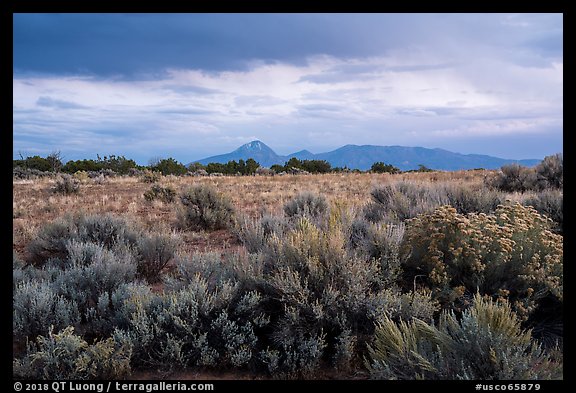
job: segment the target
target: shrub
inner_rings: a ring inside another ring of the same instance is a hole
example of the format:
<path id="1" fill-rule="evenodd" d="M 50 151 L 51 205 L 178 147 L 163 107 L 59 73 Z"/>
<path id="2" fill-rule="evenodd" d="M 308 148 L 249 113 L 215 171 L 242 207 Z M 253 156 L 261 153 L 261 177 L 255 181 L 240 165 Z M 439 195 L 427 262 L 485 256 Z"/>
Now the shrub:
<path id="1" fill-rule="evenodd" d="M 89 177 L 88 173 L 85 171 L 78 171 L 73 174 L 73 177 L 79 181 L 81 183 L 85 183 L 88 181 Z"/>
<path id="2" fill-rule="evenodd" d="M 148 201 L 152 201 L 156 199 L 166 203 L 172 203 L 175 199 L 176 193 L 173 188 L 169 187 L 163 187 L 159 185 L 155 184 L 143 194 L 144 198 Z"/>
<path id="3" fill-rule="evenodd" d="M 74 380 L 81 379 L 121 379 L 131 374 L 130 361 L 132 349 L 128 342 L 119 342 L 112 338 L 96 342 L 91 345 L 75 333 L 71 326 L 58 333 L 49 332 L 47 336 L 39 336 L 36 343 L 28 346 L 27 353 L 23 359 L 15 359 L 13 363 L 13 377 L 19 379 L 38 379 L 59 380 L 70 379 Z"/>
<path id="4" fill-rule="evenodd" d="M 459 214 L 476 213 L 490 213 L 495 211 L 499 205 L 505 202 L 504 194 L 495 190 L 491 190 L 483 186 L 470 186 L 458 184 L 449 184 L 439 185 L 441 191 L 446 197 L 446 203 L 455 208 Z"/>
<path id="5" fill-rule="evenodd" d="M 91 176 L 92 183 L 95 185 L 101 185 L 109 183 L 109 181 L 104 175 L 100 174 L 99 174 L 95 176 Z"/>
<path id="6" fill-rule="evenodd" d="M 250 218 L 244 215 L 238 222 L 235 232 L 238 238 L 246 248 L 249 253 L 256 253 L 262 250 L 265 246 L 267 242 L 267 239 L 264 233 L 264 230 L 259 220 Z"/>
<path id="7" fill-rule="evenodd" d="M 140 180 L 145 183 L 154 183 L 159 181 L 161 177 L 161 173 L 159 172 L 154 171 L 154 172 L 147 169 L 145 170 L 144 170 L 142 176 L 141 174 Z"/>
<path id="8" fill-rule="evenodd" d="M 180 200 L 184 208 L 179 215 L 179 220 L 182 227 L 194 230 L 200 229 L 213 230 L 230 227 L 234 219 L 234 210 L 229 199 L 223 195 L 218 193 L 214 188 L 204 185 L 197 185 L 189 188 L 180 194 Z"/>
<path id="9" fill-rule="evenodd" d="M 13 272 L 13 292 L 17 286 L 23 283 L 30 282 L 38 282 L 42 281 L 51 280 L 57 273 L 49 269 L 38 269 L 28 265 L 22 265 L 18 266 L 14 263 Z"/>
<path id="10" fill-rule="evenodd" d="M 276 172 L 273 170 L 269 168 L 262 167 L 258 167 L 255 172 L 257 174 L 255 175 L 266 176 L 271 176 L 275 174 Z"/>
<path id="11" fill-rule="evenodd" d="M 380 271 L 383 282 L 387 285 L 396 283 L 401 272 L 401 266 L 400 248 L 404 234 L 405 228 L 404 223 L 396 224 L 377 224 L 369 223 L 362 219 L 357 219 L 350 225 L 348 248 L 352 251 L 360 252 L 367 259 L 375 259 L 381 263 Z"/>
<path id="12" fill-rule="evenodd" d="M 563 157 L 562 152 L 554 155 L 545 157 L 535 168 L 536 176 L 538 184 L 540 189 L 551 188 L 563 188 Z"/>
<path id="13" fill-rule="evenodd" d="M 71 242 L 69 246 L 69 256 L 62 266 L 63 268 L 54 279 L 52 284 L 56 293 L 76 303 L 83 316 L 88 309 L 98 303 L 100 297 L 104 294 L 108 296 L 123 284 L 134 281 L 136 277 L 136 265 L 133 257 L 129 252 L 115 253 L 100 246 L 89 243 Z M 56 261 L 51 261 L 47 263 L 48 267 Z"/>
<path id="14" fill-rule="evenodd" d="M 49 156 L 45 158 L 35 155 L 37 156 L 27 157 L 25 159 L 17 160 L 13 160 L 13 168 L 20 167 L 38 171 L 45 172 L 54 171 L 55 169 L 51 161 Z"/>
<path id="15" fill-rule="evenodd" d="M 62 194 L 67 194 L 65 195 L 71 194 L 78 193 L 80 189 L 80 181 L 72 176 L 68 174 L 62 174 L 55 180 L 55 184 L 52 188 L 52 192 Z"/>
<path id="16" fill-rule="evenodd" d="M 409 306 L 412 293 L 403 298 L 397 290 L 383 288 L 387 284 L 392 285 L 393 278 L 385 284 L 382 267 L 391 264 L 384 251 L 378 260 L 361 255 L 349 247 L 349 236 L 344 217 L 339 216 L 335 208 L 327 219 L 324 228 L 314 225 L 308 217 L 302 217 L 281 237 L 272 235 L 262 252 L 264 277 L 258 288 L 263 295 L 266 309 L 275 310 L 271 315 L 271 323 L 275 330 L 271 334 L 271 341 L 264 355 L 266 359 L 274 353 L 274 367 L 290 376 L 298 369 L 303 377 L 312 375 L 323 360 L 342 367 L 358 356 L 363 347 L 363 340 L 352 339 L 351 335 L 360 338 L 372 333 L 375 321 L 384 312 L 396 318 L 402 315 L 413 316 L 412 311 L 425 318 L 430 318 L 435 308 L 430 297 L 418 296 L 422 307 L 419 311 Z"/>
<path id="17" fill-rule="evenodd" d="M 165 281 L 167 290 L 175 291 L 191 286 L 198 287 L 200 278 L 207 280 L 206 284 L 210 291 L 213 291 L 220 287 L 230 287 L 224 292 L 229 293 L 231 289 L 236 290 L 239 286 L 252 287 L 254 282 L 261 278 L 263 266 L 261 255 L 256 255 L 242 256 L 238 254 L 232 254 L 222 257 L 219 253 L 211 252 L 193 254 L 190 258 L 180 259 L 176 261 L 176 277 L 167 277 Z"/>
<path id="18" fill-rule="evenodd" d="M 417 183 L 401 181 L 396 183 L 388 184 L 374 188 L 371 193 L 372 202 L 364 207 L 364 217 L 371 222 L 390 221 L 402 221 L 415 217 L 419 214 L 431 212 L 438 207 L 444 205 L 451 205 L 460 213 L 489 213 L 495 211 L 498 205 L 504 202 L 504 197 L 501 192 L 490 190 L 482 186 L 445 183 L 432 184 L 428 183 Z"/>
<path id="19" fill-rule="evenodd" d="M 106 180 L 118 176 L 118 173 L 111 169 L 107 168 L 102 168 L 100 169 L 87 171 L 87 174 L 90 179 L 97 180 L 103 179 Z"/>
<path id="20" fill-rule="evenodd" d="M 269 215 L 265 215 L 260 219 L 252 219 L 245 216 L 240 219 L 236 227 L 235 232 L 239 239 L 250 253 L 256 253 L 263 250 L 272 235 L 282 236 L 288 225 L 284 218 Z"/>
<path id="21" fill-rule="evenodd" d="M 47 177 L 51 177 L 55 174 L 52 172 L 42 171 L 37 169 L 29 168 L 23 168 L 19 166 L 13 168 L 13 177 L 17 179 L 34 179 Z"/>
<path id="22" fill-rule="evenodd" d="M 187 172 L 187 168 L 181 163 L 172 158 L 162 159 L 158 161 L 155 165 L 151 166 L 151 169 L 162 173 L 162 175 L 183 175 Z"/>
<path id="23" fill-rule="evenodd" d="M 512 192 L 522 192 L 536 188 L 537 178 L 534 169 L 530 168 L 515 163 L 501 167 L 501 171 L 494 177 L 488 180 L 488 185 L 503 191 Z"/>
<path id="24" fill-rule="evenodd" d="M 36 236 L 28 245 L 28 262 L 36 266 L 42 265 L 50 258 L 66 259 L 68 255 L 67 245 L 70 241 L 89 242 L 101 245 L 105 248 L 110 249 L 117 247 L 133 247 L 136 243 L 139 234 L 129 226 L 125 220 L 107 214 L 87 216 L 82 215 L 68 216 L 56 220 L 42 227 Z"/>
<path id="25" fill-rule="evenodd" d="M 25 281 L 15 286 L 13 293 L 13 332 L 15 336 L 35 336 L 47 333 L 49 327 L 51 326 L 58 331 L 68 326 L 77 326 L 80 321 L 80 315 L 76 303 L 67 299 L 56 293 L 47 282 Z"/>
<path id="26" fill-rule="evenodd" d="M 288 217 L 301 216 L 305 215 L 313 217 L 317 217 L 326 213 L 328 209 L 328 204 L 325 197 L 321 195 L 316 195 L 309 192 L 304 192 L 297 195 L 291 200 L 284 205 L 284 212 Z"/>
<path id="27" fill-rule="evenodd" d="M 126 174 L 131 177 L 140 177 L 144 175 L 144 170 L 143 170 L 136 168 L 129 168 Z"/>
<path id="28" fill-rule="evenodd" d="M 446 206 L 438 208 L 435 212 L 422 215 L 408 222 L 402 247 L 405 288 L 411 288 L 416 281 L 430 288 L 445 307 L 458 307 L 466 304 L 466 297 L 478 290 L 482 294 L 509 299 L 514 309 L 523 318 L 534 311 L 540 301 L 547 297 L 561 305 L 563 296 L 563 260 L 562 237 L 550 231 L 550 220 L 541 216 L 532 208 L 515 204 L 499 207 L 493 215 L 479 214 L 459 215 L 454 208 Z"/>
<path id="29" fill-rule="evenodd" d="M 364 214 L 365 218 L 372 222 L 387 221 L 403 221 L 407 219 L 412 218 L 422 213 L 429 212 L 438 206 L 446 202 L 446 198 L 439 191 L 437 187 L 407 182 L 397 182 L 399 183 L 388 184 L 375 188 L 371 192 L 372 202 L 365 207 Z"/>
<path id="30" fill-rule="evenodd" d="M 133 298 L 129 324 L 125 332 L 134 344 L 134 362 L 138 365 L 152 365 L 165 368 L 172 364 L 184 366 L 244 367 L 256 361 L 257 337 L 254 329 L 267 325 L 268 321 L 259 309 L 261 299 L 256 292 L 243 290 L 243 284 L 261 274 L 253 268 L 258 265 L 254 259 L 243 262 L 237 259 L 224 260 L 216 253 L 194 254 L 192 260 L 179 260 L 177 274 L 167 281 L 167 291 L 159 295 L 150 294 Z"/>
<path id="31" fill-rule="evenodd" d="M 101 312 L 110 307 L 118 308 L 111 301 L 117 290 L 136 278 L 136 264 L 133 256 L 129 250 L 113 252 L 98 244 L 75 241 L 67 243 L 67 255 L 65 259 L 53 258 L 48 260 L 40 270 L 30 265 L 19 273 L 19 283 L 14 286 L 14 329 L 26 335 L 45 334 L 45 330 L 51 323 L 57 328 L 87 321 L 92 308 L 97 308 Z M 84 326 L 85 331 L 97 334 L 90 326 Z"/>
<path id="32" fill-rule="evenodd" d="M 400 170 L 396 167 L 390 164 L 386 164 L 382 162 L 376 162 L 371 165 L 370 171 L 374 173 L 391 173 L 393 174 L 400 173 Z"/>
<path id="33" fill-rule="evenodd" d="M 507 301 L 497 303 L 490 300 L 485 300 L 476 294 L 472 307 L 464 311 L 460 322 L 452 312 L 443 312 L 438 325 L 429 324 L 417 319 L 396 323 L 386 317 L 381 320 L 377 327 L 366 364 L 373 378 L 384 379 L 458 379 L 489 380 L 562 379 L 562 360 L 554 358 L 542 350 L 538 343 L 532 340 L 530 331 L 522 331 L 520 321 L 511 310 Z"/>
<path id="34" fill-rule="evenodd" d="M 37 308 L 48 311 L 52 307 L 71 304 L 81 320 L 83 331 L 91 336 L 102 337 L 110 333 L 114 325 L 120 321 L 127 325 L 127 319 L 120 307 L 121 300 L 127 296 L 124 286 L 135 281 L 140 276 L 153 283 L 159 280 L 164 269 L 174 256 L 176 249 L 176 239 L 160 235 L 148 235 L 131 229 L 124 220 L 110 216 L 67 216 L 42 228 L 38 237 L 31 244 L 30 250 L 32 267 L 14 270 L 15 278 L 26 285 L 27 281 L 40 280 L 43 291 L 32 291 L 27 300 L 25 291 L 17 286 L 14 290 L 14 298 L 23 304 L 40 304 Z M 30 318 L 24 306 L 17 309 L 24 315 L 21 319 Z M 51 303 L 44 300 L 51 297 Z"/>
<path id="35" fill-rule="evenodd" d="M 555 227 L 559 233 L 563 232 L 563 190 L 545 189 L 530 196 L 523 200 L 522 204 L 526 206 L 532 206 L 539 213 L 550 218 L 556 224 Z"/>
<path id="36" fill-rule="evenodd" d="M 24 263 L 20 258 L 16 252 L 17 251 L 13 250 L 13 270 L 20 269 L 24 267 Z"/>
<path id="37" fill-rule="evenodd" d="M 149 282 L 155 282 L 159 280 L 161 271 L 165 269 L 169 262 L 174 258 L 177 247 L 176 239 L 160 235 L 151 235 L 153 236 L 140 238 L 137 245 L 138 254 L 137 265 L 138 273 Z"/>
<path id="38" fill-rule="evenodd" d="M 167 368 L 168 364 L 191 366 L 248 367 L 267 370 L 285 378 L 311 377 L 326 360 L 343 370 L 348 368 L 357 361 L 364 348 L 365 337 L 372 333 L 376 319 L 384 313 L 395 318 L 417 316 L 429 321 L 436 309 L 429 294 L 419 293 L 400 294 L 397 289 L 382 289 L 378 263 L 357 257 L 347 251 L 345 231 L 333 217 L 329 234 L 302 218 L 293 230 L 287 229 L 286 235 L 281 238 L 272 233 L 261 252 L 246 256 L 235 254 L 223 258 L 219 253 L 194 254 L 176 262 L 177 269 L 165 281 L 165 293 L 158 295 L 150 294 L 132 298 L 129 312 L 123 312 L 130 320 L 123 333 L 134 342 L 134 364 Z"/>

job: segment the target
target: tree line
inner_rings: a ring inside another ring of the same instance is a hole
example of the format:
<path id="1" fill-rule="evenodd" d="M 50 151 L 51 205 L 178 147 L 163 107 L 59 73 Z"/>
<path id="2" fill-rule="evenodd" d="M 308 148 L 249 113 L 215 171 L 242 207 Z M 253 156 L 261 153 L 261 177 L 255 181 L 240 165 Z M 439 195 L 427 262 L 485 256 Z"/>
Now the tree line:
<path id="1" fill-rule="evenodd" d="M 96 159 L 69 160 L 64 164 L 60 152 L 54 152 L 45 157 L 36 155 L 13 160 L 13 168 L 31 169 L 46 172 L 60 172 L 73 174 L 79 171 L 96 172 L 105 170 L 114 172 L 121 175 L 129 175 L 136 171 L 149 170 L 167 175 L 183 175 L 189 172 L 221 173 L 227 175 L 255 175 L 261 166 L 254 158 L 227 161 L 227 163 L 209 163 L 205 165 L 195 162 L 187 166 L 173 158 L 155 159 L 147 165 L 138 165 L 134 160 L 121 156 L 111 155 L 102 157 L 98 154 Z M 325 160 L 300 160 L 294 157 L 282 165 L 274 164 L 268 169 L 275 173 L 285 172 L 290 173 L 306 172 L 315 174 L 319 173 L 362 172 L 356 169 L 352 170 L 346 167 L 334 167 Z M 400 169 L 392 165 L 381 162 L 374 162 L 369 171 L 375 173 L 401 173 Z M 420 164 L 418 172 L 424 172 L 432 170 Z"/>

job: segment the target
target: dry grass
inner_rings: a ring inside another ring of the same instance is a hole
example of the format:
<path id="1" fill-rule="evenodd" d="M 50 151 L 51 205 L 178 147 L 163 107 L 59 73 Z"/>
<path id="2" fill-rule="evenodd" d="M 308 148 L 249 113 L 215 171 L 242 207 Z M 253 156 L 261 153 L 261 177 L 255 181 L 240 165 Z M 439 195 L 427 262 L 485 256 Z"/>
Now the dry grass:
<path id="1" fill-rule="evenodd" d="M 97 184 L 91 180 L 84 182 L 78 194 L 70 195 L 56 195 L 49 191 L 54 179 L 13 180 L 13 249 L 22 254 L 26 245 L 42 225 L 68 213 L 82 212 L 86 214 L 111 213 L 133 220 L 147 230 L 164 233 L 176 230 L 176 213 L 179 203 L 167 204 L 159 201 L 147 202 L 142 195 L 150 188 L 150 184 L 142 182 L 137 178 L 121 177 L 109 179 L 103 184 Z M 410 173 L 396 175 L 384 174 L 341 174 L 232 177 L 184 177 L 164 176 L 158 184 L 171 187 L 178 192 L 193 184 L 209 184 L 231 199 L 236 211 L 253 217 L 264 211 L 274 214 L 281 214 L 283 206 L 290 198 L 303 191 L 322 194 L 331 202 L 339 200 L 349 207 L 360 207 L 369 201 L 371 188 L 385 183 L 409 180 L 415 182 L 440 182 L 481 183 L 487 171 L 462 171 L 458 172 Z M 234 246 L 236 241 L 228 230 L 207 233 L 201 232 L 183 233 L 185 251 L 219 249 Z"/>

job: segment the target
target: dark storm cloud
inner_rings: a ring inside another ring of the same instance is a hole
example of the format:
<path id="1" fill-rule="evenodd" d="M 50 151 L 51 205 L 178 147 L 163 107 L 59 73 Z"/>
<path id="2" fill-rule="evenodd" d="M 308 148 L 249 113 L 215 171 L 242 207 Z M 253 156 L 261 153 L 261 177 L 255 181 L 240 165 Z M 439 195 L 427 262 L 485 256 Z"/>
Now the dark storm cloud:
<path id="1" fill-rule="evenodd" d="M 486 45 L 506 47 L 512 45 L 520 51 L 529 50 L 533 59 L 562 56 L 562 15 L 504 15 L 452 14 L 446 15 L 424 14 L 14 14 L 14 68 L 16 72 L 27 72 L 109 75 L 142 76 L 168 68 L 191 68 L 217 71 L 245 69 L 251 60 L 270 62 L 279 61 L 302 65 L 308 56 L 323 54 L 341 57 L 364 57 L 382 55 L 392 50 L 408 46 L 433 45 L 449 50 L 452 41 L 483 41 Z"/>
<path id="2" fill-rule="evenodd" d="M 146 73 L 168 68 L 189 68 L 222 71 L 227 70 L 246 69 L 250 60 L 279 61 L 302 64 L 307 56 L 322 53 L 343 56 L 364 56 L 375 52 L 376 46 L 372 45 L 370 25 L 374 25 L 376 17 L 366 16 L 365 26 L 356 26 L 358 16 L 345 17 L 341 15 L 231 14 L 15 14 L 14 19 L 14 68 L 17 72 L 32 71 L 47 73 L 83 73 L 103 75 Z M 353 32 L 344 34 L 340 31 L 347 18 L 354 26 Z M 383 45 L 378 45 L 379 53 Z"/>

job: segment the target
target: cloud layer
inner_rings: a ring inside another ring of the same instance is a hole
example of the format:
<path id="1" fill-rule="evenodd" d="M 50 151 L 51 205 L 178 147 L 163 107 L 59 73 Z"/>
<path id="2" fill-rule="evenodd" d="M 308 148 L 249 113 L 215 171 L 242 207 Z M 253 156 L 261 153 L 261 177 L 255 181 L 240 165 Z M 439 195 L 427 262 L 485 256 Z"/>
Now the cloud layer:
<path id="1" fill-rule="evenodd" d="M 13 81 L 14 153 L 45 154 L 59 148 L 67 158 L 93 157 L 97 154 L 124 154 L 144 164 L 150 157 L 171 156 L 185 162 L 228 151 L 253 138 L 262 139 L 281 154 L 306 148 L 320 153 L 348 143 L 440 147 L 465 153 L 485 153 L 510 158 L 538 158 L 562 150 L 563 86 L 562 15 L 415 15 L 136 15 L 67 15 L 14 15 L 14 77 Z"/>

